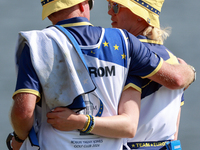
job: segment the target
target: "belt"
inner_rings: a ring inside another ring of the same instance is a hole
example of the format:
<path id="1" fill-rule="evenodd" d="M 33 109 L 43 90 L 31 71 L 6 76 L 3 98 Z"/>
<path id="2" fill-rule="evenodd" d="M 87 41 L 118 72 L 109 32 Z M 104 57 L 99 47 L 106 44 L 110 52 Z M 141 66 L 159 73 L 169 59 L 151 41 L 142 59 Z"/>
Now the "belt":
<path id="1" fill-rule="evenodd" d="M 152 141 L 153 142 L 149 141 L 145 141 L 147 142 L 128 142 L 127 144 L 130 149 L 138 149 L 143 150 L 141 149 L 148 150 L 167 150 L 166 146 L 166 142 L 170 142 L 168 141 L 154 141 L 156 142 Z M 123 150 L 127 150 L 128 149 L 124 146 L 123 145 Z"/>
<path id="2" fill-rule="evenodd" d="M 128 147 L 132 150 L 134 149 L 147 150 L 182 150 L 180 141 L 178 140 L 174 141 L 166 141 L 150 142 L 129 142 L 127 143 Z M 124 146 L 123 145 L 123 150 L 127 150 L 128 149 Z"/>

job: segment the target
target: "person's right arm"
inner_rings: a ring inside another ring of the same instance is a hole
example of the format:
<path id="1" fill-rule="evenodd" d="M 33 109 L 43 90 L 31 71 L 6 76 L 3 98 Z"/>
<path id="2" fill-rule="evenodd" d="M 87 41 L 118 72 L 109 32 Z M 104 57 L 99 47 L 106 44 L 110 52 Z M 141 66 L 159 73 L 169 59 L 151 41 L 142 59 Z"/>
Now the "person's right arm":
<path id="1" fill-rule="evenodd" d="M 148 78 L 150 79 L 165 86 L 170 89 L 177 89 L 184 88 L 188 86 L 193 82 L 195 77 L 194 72 L 191 68 L 184 60 L 180 59 L 179 60 L 180 64 L 174 65 L 169 64 L 165 62 L 164 61 L 161 67 L 161 68 L 158 70 L 159 71 L 152 76 Z"/>
<path id="2" fill-rule="evenodd" d="M 180 59 L 179 60 L 179 64 L 175 64 L 173 65 L 166 62 L 159 56 L 155 53 L 153 52 L 149 49 L 134 36 L 126 31 L 124 31 L 128 38 L 127 38 L 129 42 L 130 54 L 132 60 L 130 66 L 134 68 L 131 74 L 142 77 L 143 78 L 148 78 L 170 89 L 179 89 L 188 87 L 194 80 L 195 75 L 193 70 L 192 69 L 184 60 Z"/>
<path id="3" fill-rule="evenodd" d="M 149 49 L 134 36 L 126 31 L 127 30 L 123 30 L 127 37 L 129 46 L 131 61 L 131 62 L 130 66 L 134 68 L 131 74 L 142 77 L 143 78 L 147 78 L 156 82 L 170 89 L 179 89 L 188 87 L 194 80 L 195 75 L 193 70 L 192 69 L 184 60 L 180 59 L 179 60 L 179 64 L 175 64 L 173 65 L 166 62 L 159 56 L 155 53 L 153 52 Z"/>

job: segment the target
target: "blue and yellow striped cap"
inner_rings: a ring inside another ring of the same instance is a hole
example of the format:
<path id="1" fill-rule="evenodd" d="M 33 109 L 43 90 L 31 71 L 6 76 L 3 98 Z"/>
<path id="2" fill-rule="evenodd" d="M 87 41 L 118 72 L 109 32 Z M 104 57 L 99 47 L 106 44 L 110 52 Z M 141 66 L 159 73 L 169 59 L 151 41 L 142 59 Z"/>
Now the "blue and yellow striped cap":
<path id="1" fill-rule="evenodd" d="M 155 27 L 160 28 L 160 24 L 159 17 L 164 0 L 112 0 L 110 1 L 118 3 L 128 8 L 135 14 L 139 16 L 145 20 L 150 25 Z"/>
<path id="2" fill-rule="evenodd" d="M 42 16 L 42 20 L 43 20 L 51 14 L 55 12 L 59 11 L 63 9 L 69 8 L 80 3 L 86 1 L 84 0 L 41 0 L 41 3 L 43 7 Z"/>

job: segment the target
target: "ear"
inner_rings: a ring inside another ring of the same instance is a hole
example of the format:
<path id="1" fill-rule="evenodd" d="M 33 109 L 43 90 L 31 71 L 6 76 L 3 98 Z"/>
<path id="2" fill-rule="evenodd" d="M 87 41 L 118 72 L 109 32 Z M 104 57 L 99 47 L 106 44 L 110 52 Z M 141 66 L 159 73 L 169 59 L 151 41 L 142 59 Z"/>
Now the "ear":
<path id="1" fill-rule="evenodd" d="M 84 12 L 84 8 L 82 3 L 79 3 L 79 9 L 82 11 L 80 12 Z"/>
<path id="2" fill-rule="evenodd" d="M 54 23 L 53 24 L 55 18 L 54 15 L 54 14 L 52 14 L 48 16 L 48 18 L 52 23 L 53 25 Z"/>

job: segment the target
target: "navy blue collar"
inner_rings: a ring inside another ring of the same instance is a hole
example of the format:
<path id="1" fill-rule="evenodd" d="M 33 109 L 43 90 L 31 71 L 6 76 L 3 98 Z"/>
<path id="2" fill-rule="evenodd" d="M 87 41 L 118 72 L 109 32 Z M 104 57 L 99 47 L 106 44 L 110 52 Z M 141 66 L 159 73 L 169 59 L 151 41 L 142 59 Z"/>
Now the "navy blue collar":
<path id="1" fill-rule="evenodd" d="M 74 18 L 66 19 L 58 22 L 56 25 L 65 25 L 69 24 L 69 26 L 79 26 L 79 24 L 84 25 L 92 25 L 87 18 L 83 17 L 76 17 Z"/>

